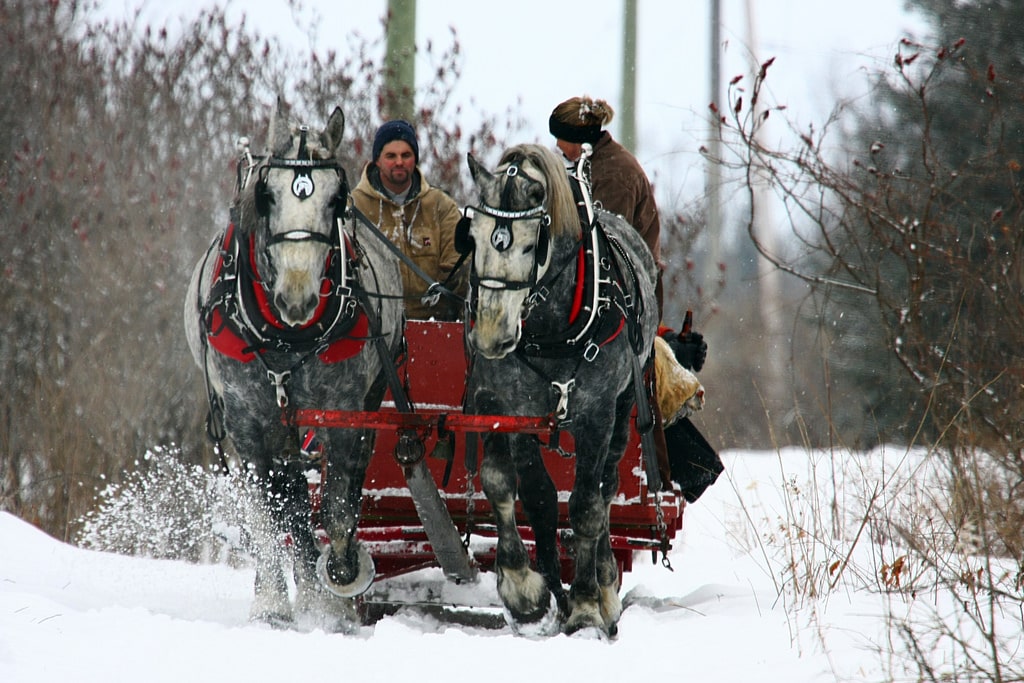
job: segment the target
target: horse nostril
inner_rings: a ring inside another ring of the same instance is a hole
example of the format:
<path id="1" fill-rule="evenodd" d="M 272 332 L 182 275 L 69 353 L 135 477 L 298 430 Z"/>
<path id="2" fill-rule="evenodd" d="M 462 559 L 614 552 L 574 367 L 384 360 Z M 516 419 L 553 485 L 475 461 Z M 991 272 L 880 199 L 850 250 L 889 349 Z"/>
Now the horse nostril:
<path id="1" fill-rule="evenodd" d="M 305 324 L 312 316 L 319 302 L 318 296 L 312 295 L 298 303 L 291 303 L 285 295 L 281 293 L 277 293 L 274 297 L 274 303 L 283 322 L 293 326 Z"/>

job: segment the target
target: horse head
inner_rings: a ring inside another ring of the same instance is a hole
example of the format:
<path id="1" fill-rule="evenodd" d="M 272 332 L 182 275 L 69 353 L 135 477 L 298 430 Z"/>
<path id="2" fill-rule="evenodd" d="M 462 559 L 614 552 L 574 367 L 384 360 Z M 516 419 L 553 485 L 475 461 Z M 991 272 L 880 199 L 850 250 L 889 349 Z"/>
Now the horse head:
<path id="1" fill-rule="evenodd" d="M 344 172 L 338 161 L 345 121 L 342 110 L 335 107 L 323 131 L 314 134 L 307 126 L 292 125 L 288 121 L 280 99 L 271 124 L 267 153 L 255 168 L 238 201 L 243 232 L 255 235 L 255 263 L 279 319 L 289 326 L 298 327 L 308 323 L 313 317 L 323 296 L 322 285 L 331 250 L 339 244 L 338 222 L 343 216 L 347 200 L 348 188 Z"/>
<path id="2" fill-rule="evenodd" d="M 564 167 L 554 153 L 539 145 L 520 145 L 505 151 L 494 174 L 489 172 L 470 154 L 468 160 L 472 176 L 479 191 L 480 205 L 472 208 L 472 218 L 462 242 L 472 241 L 473 255 L 471 282 L 473 287 L 475 322 L 469 337 L 471 343 L 485 358 L 502 358 L 516 348 L 522 333 L 521 323 L 526 314 L 535 287 L 551 266 L 557 241 L 563 237 L 578 238 L 580 231 L 579 221 Z"/>

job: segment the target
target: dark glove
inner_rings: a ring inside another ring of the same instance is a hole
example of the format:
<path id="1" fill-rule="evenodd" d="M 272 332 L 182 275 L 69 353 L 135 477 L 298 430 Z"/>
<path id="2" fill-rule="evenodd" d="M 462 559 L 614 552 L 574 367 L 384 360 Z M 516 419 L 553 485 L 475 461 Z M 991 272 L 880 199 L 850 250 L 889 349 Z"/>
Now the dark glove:
<path id="1" fill-rule="evenodd" d="M 695 372 L 700 372 L 705 362 L 707 354 L 707 345 L 701 333 L 693 331 L 683 334 L 678 334 L 672 331 L 662 335 L 668 343 L 676 358 L 681 365 Z"/>

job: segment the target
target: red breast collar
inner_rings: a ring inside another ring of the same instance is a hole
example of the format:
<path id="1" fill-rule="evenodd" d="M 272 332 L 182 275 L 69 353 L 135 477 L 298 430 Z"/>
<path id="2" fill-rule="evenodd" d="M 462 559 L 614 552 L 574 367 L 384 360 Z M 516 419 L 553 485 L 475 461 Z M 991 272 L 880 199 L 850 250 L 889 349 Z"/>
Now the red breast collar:
<path id="1" fill-rule="evenodd" d="M 300 328 L 291 328 L 282 322 L 274 312 L 256 267 L 255 240 L 251 236 L 242 250 L 235 241 L 235 226 L 231 223 L 225 233 L 214 271 L 207 317 L 209 344 L 220 353 L 243 363 L 253 361 L 255 354 L 271 350 L 300 353 L 318 350 L 317 355 L 323 363 L 337 363 L 352 357 L 362 349 L 369 332 L 367 315 L 350 297 L 339 294 L 345 283 L 336 282 L 339 271 L 331 259 L 352 258 L 352 244 L 345 238 L 346 255 L 340 256 L 335 249 L 329 254 L 318 307 L 312 319 Z"/>

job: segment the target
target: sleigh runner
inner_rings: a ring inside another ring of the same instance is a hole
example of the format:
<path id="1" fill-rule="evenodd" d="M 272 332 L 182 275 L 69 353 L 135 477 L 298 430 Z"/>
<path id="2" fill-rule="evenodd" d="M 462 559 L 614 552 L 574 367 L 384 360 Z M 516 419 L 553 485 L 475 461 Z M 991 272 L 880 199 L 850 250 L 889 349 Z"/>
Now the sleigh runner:
<path id="1" fill-rule="evenodd" d="M 569 526 L 568 499 L 573 483 L 572 437 L 560 430 L 553 416 L 470 415 L 462 412 L 467 363 L 463 347 L 463 323 L 408 320 L 405 327 L 406 357 L 400 371 L 415 412 L 400 413 L 389 395 L 378 411 L 343 411 L 304 409 L 285 412 L 284 420 L 297 428 L 371 428 L 377 430 L 376 443 L 364 483 L 362 511 L 357 535 L 374 560 L 378 581 L 428 567 L 447 569 L 436 554 L 402 469 L 423 462 L 443 501 L 448 518 L 456 528 L 473 570 L 491 571 L 494 563 L 496 536 L 489 503 L 475 480 L 474 460 L 482 454 L 467 451 L 478 443 L 474 435 L 490 432 L 511 432 L 536 435 L 542 445 L 545 464 L 558 490 L 560 563 L 564 582 L 572 579 L 572 534 Z M 672 490 L 655 494 L 648 488 L 639 436 L 634 429 L 619 467 L 620 488 L 611 504 L 610 521 L 611 543 L 620 574 L 631 571 L 635 552 L 650 551 L 653 560 L 669 551 L 671 539 L 681 527 L 685 501 Z M 410 446 L 400 443 L 400 430 L 415 430 L 419 443 L 414 447 L 416 462 L 409 462 L 402 451 Z M 319 477 L 313 477 L 311 488 L 315 516 L 320 499 Z M 519 528 L 532 553 L 532 530 L 523 523 Z M 472 578 L 454 570 L 448 576 L 457 581 Z M 523 511 L 517 507 L 517 518 L 523 519 Z M 551 443 L 555 433 L 558 445 Z"/>

